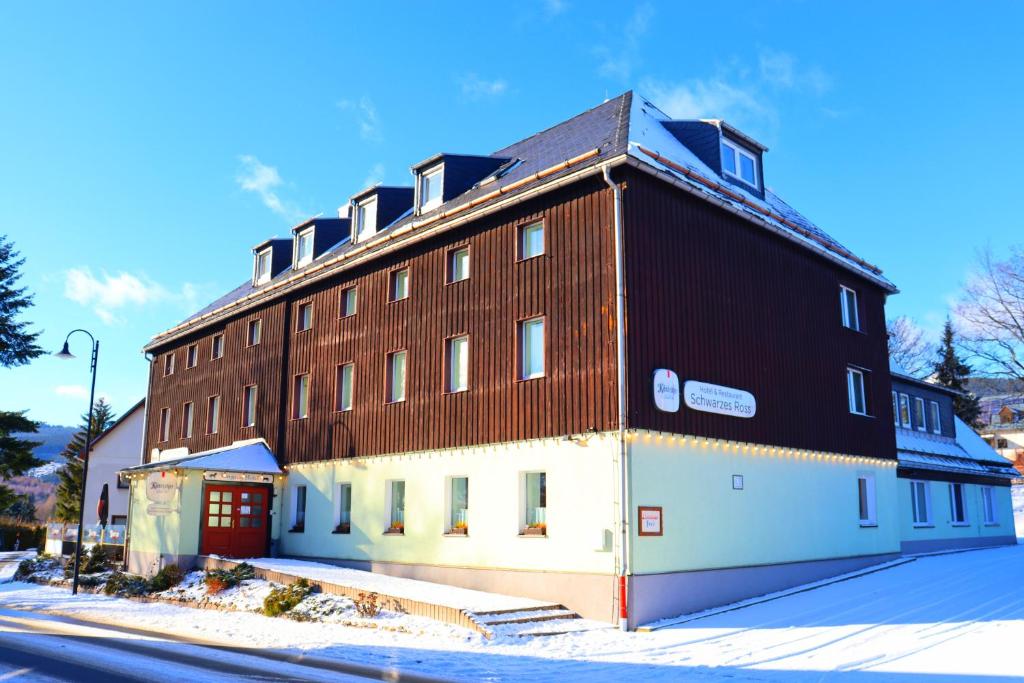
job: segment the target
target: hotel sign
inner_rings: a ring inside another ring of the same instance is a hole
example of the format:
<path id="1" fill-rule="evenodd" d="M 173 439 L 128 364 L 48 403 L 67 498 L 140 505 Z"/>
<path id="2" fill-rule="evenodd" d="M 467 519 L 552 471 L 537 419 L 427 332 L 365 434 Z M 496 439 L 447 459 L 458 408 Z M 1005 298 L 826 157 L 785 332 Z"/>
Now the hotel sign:
<path id="1" fill-rule="evenodd" d="M 686 406 L 695 410 L 729 416 L 744 418 L 752 418 L 756 413 L 756 399 L 751 393 L 738 389 L 702 382 L 690 380 L 685 382 L 683 392 Z"/>
<path id="2" fill-rule="evenodd" d="M 249 483 L 273 483 L 274 478 L 272 474 L 249 473 L 243 472 L 234 472 L 204 471 L 204 480 L 211 481 L 236 482 Z"/>
<path id="3" fill-rule="evenodd" d="M 663 412 L 679 412 L 679 382 L 678 375 L 669 369 L 658 369 L 654 371 L 653 382 L 653 395 L 656 408 Z"/>
<path id="4" fill-rule="evenodd" d="M 164 516 L 176 511 L 172 506 L 178 489 L 178 478 L 174 473 L 165 470 L 149 474 L 146 480 L 146 496 L 150 503 L 147 508 L 147 513 L 154 516 Z"/>

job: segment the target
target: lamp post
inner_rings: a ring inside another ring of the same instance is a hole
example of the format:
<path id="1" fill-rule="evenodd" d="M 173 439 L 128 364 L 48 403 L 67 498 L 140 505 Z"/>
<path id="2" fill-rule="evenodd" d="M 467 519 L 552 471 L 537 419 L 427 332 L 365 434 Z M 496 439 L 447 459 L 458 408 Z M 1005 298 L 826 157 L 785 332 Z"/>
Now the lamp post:
<path id="1" fill-rule="evenodd" d="M 99 342 L 87 331 L 83 329 L 75 329 L 68 334 L 61 351 L 54 355 L 62 359 L 72 359 L 76 358 L 69 350 L 68 341 L 73 334 L 80 332 L 88 336 L 92 342 L 91 363 L 91 382 L 83 467 L 76 546 L 75 551 L 72 594 L 76 595 L 78 590 L 83 532 L 86 487 L 89 467 L 89 455 L 91 446 L 97 361 L 98 356 Z"/>

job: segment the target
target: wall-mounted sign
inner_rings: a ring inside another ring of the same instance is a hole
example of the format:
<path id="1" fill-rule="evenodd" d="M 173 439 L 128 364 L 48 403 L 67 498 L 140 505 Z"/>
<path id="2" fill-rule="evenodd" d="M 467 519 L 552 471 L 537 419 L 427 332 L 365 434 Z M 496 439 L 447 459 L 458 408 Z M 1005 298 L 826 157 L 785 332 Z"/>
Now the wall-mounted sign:
<path id="1" fill-rule="evenodd" d="M 659 536 L 663 535 L 663 516 L 661 507 L 639 506 L 638 511 L 639 526 L 638 533 L 639 536 Z"/>
<path id="2" fill-rule="evenodd" d="M 679 382 L 678 375 L 669 369 L 656 369 L 653 378 L 653 395 L 656 408 L 664 412 L 679 412 Z"/>
<path id="3" fill-rule="evenodd" d="M 146 496 L 150 503 L 146 510 L 148 514 L 156 516 L 166 515 L 176 511 L 172 505 L 178 490 L 178 479 L 174 472 L 166 471 L 157 471 L 149 474 L 146 480 Z"/>
<path id="4" fill-rule="evenodd" d="M 756 399 L 751 393 L 738 389 L 702 382 L 690 380 L 685 382 L 683 391 L 685 404 L 691 409 L 724 415 L 745 418 L 752 418 L 756 412 Z"/>
<path id="5" fill-rule="evenodd" d="M 733 490 L 744 490 L 744 475 L 732 475 L 732 486 Z"/>
<path id="6" fill-rule="evenodd" d="M 268 474 L 236 472 L 205 471 L 203 475 L 204 480 L 211 481 L 254 483 L 273 483 L 274 478 L 272 474 Z"/>

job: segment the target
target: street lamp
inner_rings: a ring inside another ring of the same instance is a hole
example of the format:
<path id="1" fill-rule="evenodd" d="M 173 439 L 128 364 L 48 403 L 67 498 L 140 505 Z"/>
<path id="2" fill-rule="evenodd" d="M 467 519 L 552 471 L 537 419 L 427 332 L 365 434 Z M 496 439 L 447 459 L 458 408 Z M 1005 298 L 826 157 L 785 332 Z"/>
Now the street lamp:
<path id="1" fill-rule="evenodd" d="M 76 358 L 70 351 L 68 342 L 71 336 L 77 332 L 81 332 L 89 337 L 92 343 L 91 366 L 91 384 L 86 436 L 78 522 L 77 539 L 75 551 L 72 594 L 77 595 L 79 580 L 79 571 L 81 558 L 86 488 L 89 464 L 89 456 L 91 445 L 97 360 L 98 356 L 99 342 L 87 331 L 83 329 L 75 329 L 68 334 L 61 351 L 54 355 L 58 358 L 68 360 Z"/>

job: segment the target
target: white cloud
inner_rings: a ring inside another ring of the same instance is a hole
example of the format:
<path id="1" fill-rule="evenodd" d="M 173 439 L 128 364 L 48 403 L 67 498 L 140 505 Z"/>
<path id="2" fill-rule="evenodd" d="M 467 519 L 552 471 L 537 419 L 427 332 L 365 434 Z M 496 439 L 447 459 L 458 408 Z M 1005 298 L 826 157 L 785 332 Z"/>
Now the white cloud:
<path id="1" fill-rule="evenodd" d="M 378 162 L 372 166 L 363 182 L 363 188 L 367 188 L 378 184 L 383 183 L 385 175 L 385 168 L 383 164 Z"/>
<path id="2" fill-rule="evenodd" d="M 716 78 L 706 80 L 696 79 L 680 84 L 669 84 L 653 80 L 645 80 L 641 85 L 642 91 L 647 94 L 657 106 L 673 117 L 682 119 L 707 118 L 742 119 L 753 117 L 774 117 L 774 113 L 750 91 Z"/>
<path id="3" fill-rule="evenodd" d="M 59 385 L 54 388 L 54 393 L 59 396 L 86 399 L 88 398 L 88 391 L 85 386 L 77 385 Z"/>
<path id="4" fill-rule="evenodd" d="M 241 168 L 235 180 L 242 190 L 257 194 L 265 206 L 291 223 L 297 222 L 307 215 L 300 210 L 293 203 L 283 201 L 275 189 L 284 184 L 276 168 L 262 163 L 259 159 L 252 155 L 243 155 L 239 157 Z"/>
<path id="5" fill-rule="evenodd" d="M 474 100 L 499 96 L 505 93 L 507 89 L 507 83 L 502 79 L 488 80 L 480 78 L 476 73 L 469 73 L 460 79 L 461 90 L 463 95 L 469 99 Z"/>
<path id="6" fill-rule="evenodd" d="M 806 89 L 821 95 L 831 87 L 831 80 L 821 68 L 816 66 L 804 67 L 798 63 L 797 59 L 790 53 L 768 49 L 762 49 L 759 54 L 759 71 L 760 77 L 764 83 L 783 89 Z"/>
<path id="7" fill-rule="evenodd" d="M 623 34 L 623 44 L 615 49 L 607 46 L 599 46 L 595 51 L 602 61 L 598 69 L 599 75 L 625 81 L 629 80 L 635 67 L 639 62 L 640 44 L 641 40 L 647 33 L 655 13 L 653 6 L 646 2 L 637 6 L 624 27 Z"/>
<path id="8" fill-rule="evenodd" d="M 352 111 L 355 115 L 360 137 L 365 140 L 373 142 L 379 142 L 383 140 L 382 125 L 375 104 L 369 96 L 363 95 L 357 100 L 340 100 L 337 106 L 344 111 Z"/>
<path id="9" fill-rule="evenodd" d="M 553 17 L 561 14 L 567 11 L 569 7 L 569 3 L 564 0 L 544 0 L 543 4 L 545 13 L 549 17 Z"/>
<path id="10" fill-rule="evenodd" d="M 103 270 L 98 277 L 87 267 L 75 267 L 65 272 L 64 295 L 70 300 L 92 309 L 97 316 L 106 324 L 122 322 L 115 312 L 121 309 L 131 306 L 139 307 L 162 302 L 179 302 L 190 308 L 195 307 L 197 296 L 197 288 L 192 283 L 184 283 L 179 292 L 172 292 L 143 276 L 138 276 L 124 272 L 120 272 L 113 276 Z"/>

